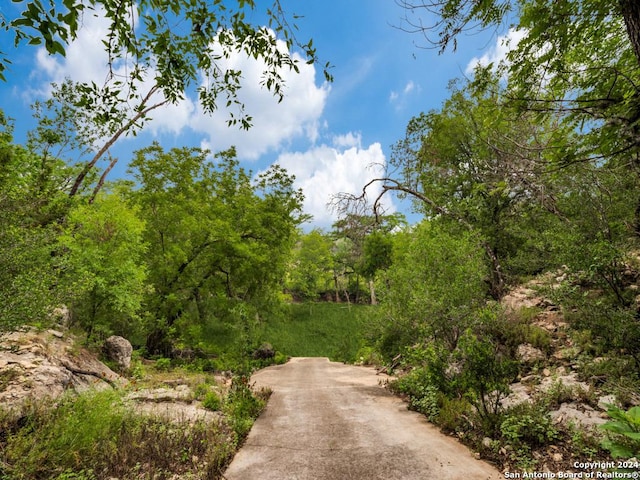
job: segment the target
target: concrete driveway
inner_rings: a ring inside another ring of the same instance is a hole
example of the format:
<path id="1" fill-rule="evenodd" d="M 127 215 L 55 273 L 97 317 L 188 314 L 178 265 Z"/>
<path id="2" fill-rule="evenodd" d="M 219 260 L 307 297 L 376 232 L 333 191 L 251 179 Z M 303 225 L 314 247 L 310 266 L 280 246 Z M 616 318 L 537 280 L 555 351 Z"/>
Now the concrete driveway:
<path id="1" fill-rule="evenodd" d="M 270 367 L 256 373 L 252 379 L 258 387 L 265 386 L 274 389 L 267 408 L 256 422 L 245 443 L 223 476 L 228 480 L 294 480 L 321 479 L 344 480 L 401 480 L 458 480 L 462 479 L 483 480 L 504 478 L 497 469 L 477 459 L 463 446 L 453 439 L 442 434 L 421 415 L 407 410 L 406 404 L 389 393 L 378 384 L 387 378 L 370 368 L 352 366 L 331 362 L 325 358 L 294 358 L 284 365 Z"/>

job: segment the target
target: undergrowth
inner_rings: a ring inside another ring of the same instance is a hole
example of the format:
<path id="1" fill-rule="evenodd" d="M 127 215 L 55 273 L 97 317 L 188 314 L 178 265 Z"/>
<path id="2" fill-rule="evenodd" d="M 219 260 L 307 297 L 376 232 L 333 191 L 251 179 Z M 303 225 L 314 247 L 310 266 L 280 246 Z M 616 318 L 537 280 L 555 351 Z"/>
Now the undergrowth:
<path id="1" fill-rule="evenodd" d="M 0 480 L 37 480 L 44 479 L 67 480 L 101 480 L 110 478 L 131 479 L 218 479 L 266 403 L 267 392 L 260 392 L 256 397 L 245 380 L 234 380 L 231 390 L 224 399 L 210 397 L 207 407 L 225 412 L 219 421 L 170 421 L 157 417 L 136 414 L 125 402 L 121 391 L 88 392 L 81 395 L 65 395 L 54 403 L 43 401 L 27 403 L 19 412 L 0 411 Z"/>

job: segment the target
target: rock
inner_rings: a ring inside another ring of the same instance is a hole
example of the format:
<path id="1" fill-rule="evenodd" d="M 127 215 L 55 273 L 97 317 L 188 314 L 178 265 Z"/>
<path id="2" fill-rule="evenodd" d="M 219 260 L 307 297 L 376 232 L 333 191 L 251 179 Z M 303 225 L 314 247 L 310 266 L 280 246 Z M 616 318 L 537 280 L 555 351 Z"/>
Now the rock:
<path id="1" fill-rule="evenodd" d="M 554 453 L 552 456 L 553 461 L 558 462 L 564 461 L 563 460 L 563 455 L 560 453 Z"/>
<path id="2" fill-rule="evenodd" d="M 560 384 L 568 388 L 577 393 L 578 391 L 588 392 L 590 388 L 589 384 L 579 381 L 576 373 L 574 372 L 567 375 L 558 375 L 554 377 L 548 376 L 541 381 L 540 390 L 546 392 Z"/>
<path id="3" fill-rule="evenodd" d="M 276 352 L 271 344 L 267 343 L 263 343 L 262 345 L 253 352 L 252 357 L 255 359 L 270 359 L 274 357 Z"/>
<path id="4" fill-rule="evenodd" d="M 542 372 L 542 375 L 545 377 L 550 377 L 551 375 L 551 370 L 548 368 L 544 368 Z"/>
<path id="5" fill-rule="evenodd" d="M 128 395 L 127 399 L 139 402 L 160 403 L 174 403 L 178 402 L 187 403 L 192 403 L 194 398 L 193 393 L 187 385 L 180 385 L 175 388 L 167 388 L 145 389 L 134 392 Z"/>
<path id="6" fill-rule="evenodd" d="M 51 317 L 60 325 L 65 328 L 69 326 L 71 318 L 70 309 L 65 305 L 61 305 L 61 306 L 54 308 L 51 313 Z"/>
<path id="7" fill-rule="evenodd" d="M 128 370 L 130 367 L 132 350 L 133 351 L 131 343 L 125 338 L 118 336 L 110 336 L 105 341 L 103 348 L 105 356 L 110 360 L 116 362 L 119 367 L 123 370 Z"/>
<path id="8" fill-rule="evenodd" d="M 605 411 L 608 409 L 608 405 L 615 405 L 617 404 L 615 395 L 605 395 L 607 396 L 603 396 L 598 399 L 598 407 Z"/>
<path id="9" fill-rule="evenodd" d="M 0 405 L 10 410 L 19 407 L 30 399 L 56 398 L 67 390 L 82 391 L 92 388 L 101 389 L 120 386 L 124 386 L 127 382 L 101 363 L 89 352 L 76 346 L 72 334 L 65 334 L 62 338 L 47 331 L 39 331 L 35 329 L 25 329 L 21 331 L 8 333 L 0 336 L 0 378 L 4 379 L 0 386 Z"/>
<path id="10" fill-rule="evenodd" d="M 493 441 L 492 439 L 488 437 L 484 437 L 482 441 L 482 445 L 486 448 L 491 448 Z"/>
<path id="11" fill-rule="evenodd" d="M 520 381 L 521 383 L 526 385 L 528 386 L 535 385 L 540 383 L 540 377 L 537 375 L 527 375 L 529 376 L 522 377 Z"/>
<path id="12" fill-rule="evenodd" d="M 49 328 L 48 333 L 57 338 L 62 339 L 64 336 L 65 335 L 61 332 L 56 330 L 50 329 Z"/>
<path id="13" fill-rule="evenodd" d="M 571 403 L 563 403 L 558 410 L 549 413 L 554 423 L 558 424 L 570 421 L 585 427 L 599 426 L 607 421 L 600 416 L 600 413 L 589 406 L 573 402 Z"/>
<path id="14" fill-rule="evenodd" d="M 517 349 L 516 355 L 518 359 L 525 363 L 535 363 L 543 360 L 546 358 L 544 352 L 536 348 L 529 344 L 520 344 Z"/>
<path id="15" fill-rule="evenodd" d="M 511 393 L 500 402 L 503 408 L 509 408 L 522 403 L 531 403 L 533 400 L 529 393 L 529 389 L 521 383 L 515 383 L 510 386 Z"/>

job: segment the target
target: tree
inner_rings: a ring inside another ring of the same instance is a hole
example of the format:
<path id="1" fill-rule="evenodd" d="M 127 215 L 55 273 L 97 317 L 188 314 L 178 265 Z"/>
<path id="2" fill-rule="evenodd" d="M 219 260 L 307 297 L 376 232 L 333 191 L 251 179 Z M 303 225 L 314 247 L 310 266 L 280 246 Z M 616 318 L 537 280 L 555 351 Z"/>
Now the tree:
<path id="1" fill-rule="evenodd" d="M 638 123 L 640 115 L 640 6 L 634 0 L 611 0 L 546 2 L 539 0 L 494 0 L 483 2 L 464 0 L 423 1 L 399 0 L 400 4 L 417 16 L 406 17 L 410 30 L 424 33 L 428 41 L 442 51 L 452 44 L 455 49 L 457 36 L 467 28 L 497 26 L 514 17 L 511 27 L 524 37 L 516 44 L 512 43 L 506 61 L 500 66 L 490 65 L 485 68 L 497 68 L 507 80 L 508 88 L 501 98 L 512 102 L 522 110 L 536 113 L 539 118 L 550 115 L 560 118 L 567 131 L 579 132 L 562 150 L 563 155 L 557 157 L 557 166 L 561 168 L 571 163 L 608 160 L 619 156 L 631 171 L 638 173 L 640 138 Z M 434 13 L 436 20 L 431 24 L 422 24 L 420 12 Z M 484 82 L 485 77 L 480 71 L 475 81 Z"/>
<path id="2" fill-rule="evenodd" d="M 490 269 L 489 290 L 493 298 L 500 298 L 505 291 L 508 278 L 518 272 L 510 269 L 509 261 L 521 251 L 523 245 L 534 246 L 528 237 L 537 237 L 535 226 L 551 217 L 557 222 L 565 220 L 557 205 L 557 191 L 548 158 L 558 153 L 550 145 L 571 134 L 550 119 L 543 122 L 498 102 L 498 96 L 492 88 L 480 88 L 470 83 L 452 84 L 451 96 L 439 110 L 421 114 L 409 121 L 405 138 L 395 144 L 390 161 L 399 176 L 376 178 L 365 186 L 361 195 L 343 197 L 347 204 L 357 205 L 367 201 L 367 189 L 374 183 L 382 184 L 381 192 L 371 203 L 376 210 L 383 196 L 390 191 L 413 197 L 417 209 L 429 218 L 438 218 L 448 222 L 450 229 L 471 232 L 483 250 Z M 530 255 L 546 259 L 545 245 L 540 245 Z M 494 78 L 493 87 L 498 88 L 499 79 Z"/>
<path id="3" fill-rule="evenodd" d="M 403 347 L 417 343 L 435 340 L 451 351 L 455 349 L 462 334 L 474 322 L 476 310 L 484 305 L 486 301 L 484 281 L 487 273 L 486 268 L 472 236 L 467 233 L 452 235 L 437 221 L 424 221 L 412 231 L 397 235 L 394 247 L 393 263 L 384 275 L 387 287 L 381 295 L 381 305 L 386 331 L 382 337 L 382 351 L 388 358 L 400 353 Z"/>
<path id="4" fill-rule="evenodd" d="M 0 289 L 0 330 L 11 329 L 27 323 L 47 324 L 51 319 L 52 310 L 63 302 L 67 289 L 59 275 L 64 266 L 64 257 L 60 254 L 56 241 L 61 227 L 53 220 L 65 214 L 71 205 L 65 191 L 75 171 L 53 156 L 36 156 L 25 148 L 13 143 L 12 126 L 0 111 L 0 212 Z"/>
<path id="5" fill-rule="evenodd" d="M 385 268 L 390 259 L 384 257 L 390 253 L 388 242 L 383 242 L 382 237 L 400 225 L 406 225 L 406 221 L 403 215 L 398 213 L 390 215 L 374 215 L 363 213 L 363 209 L 358 209 L 351 211 L 339 203 L 343 197 L 339 196 L 334 202 L 341 214 L 341 218 L 334 223 L 332 234 L 335 238 L 334 247 L 334 280 L 336 288 L 336 300 L 338 297 L 338 285 L 340 277 L 349 279 L 354 274 L 357 283 L 354 288 L 356 303 L 360 297 L 360 279 L 362 275 L 368 280 L 371 302 L 375 303 L 375 291 L 373 282 L 377 268 Z M 378 235 L 378 239 L 374 238 L 366 251 L 367 238 L 374 234 Z M 345 288 L 345 294 L 349 299 L 349 288 Z"/>
<path id="6" fill-rule="evenodd" d="M 73 285 L 72 320 L 83 328 L 88 336 L 104 337 L 114 334 L 130 337 L 142 334 L 139 314 L 146 287 L 146 268 L 142 259 L 147 250 L 143 240 L 144 223 L 138 218 L 138 210 L 127 205 L 118 189 L 112 193 L 101 195 L 94 204 L 80 204 L 71 210 L 66 221 L 66 232 L 57 239 L 65 250 L 66 266 L 64 274 Z"/>
<path id="7" fill-rule="evenodd" d="M 0 15 L 0 28 L 13 35 L 16 44 L 43 45 L 49 54 L 64 56 L 67 48 L 83 27 L 83 16 L 94 15 L 107 19 L 108 33 L 103 42 L 108 74 L 104 84 L 70 82 L 58 87 L 57 101 L 60 105 L 53 114 L 56 122 L 70 121 L 76 127 L 91 125 L 98 128 L 97 136 L 103 145 L 95 151 L 76 177 L 69 193 L 74 196 L 112 144 L 123 135 L 134 133 L 141 127 L 152 111 L 168 103 L 176 103 L 196 89 L 204 112 L 213 113 L 221 103 L 237 107 L 227 122 L 249 129 L 251 121 L 237 95 L 242 86 L 242 72 L 226 65 L 224 61 L 234 54 L 240 53 L 264 62 L 263 85 L 281 100 L 284 95 L 282 69 L 298 70 L 299 61 L 316 62 L 317 56 L 311 40 L 303 44 L 295 36 L 295 25 L 290 24 L 278 0 L 266 12 L 266 26 L 251 24 L 258 7 L 254 0 L 239 0 L 236 5 L 206 0 L 133 1 L 89 0 L 83 2 L 46 0 L 23 0 L 24 10 L 19 14 L 10 16 L 13 9 Z M 94 196 L 104 183 L 104 179 L 118 159 L 110 158 L 109 164 L 95 188 Z M 5 53 L 0 58 L 0 77 L 4 78 L 10 59 Z M 83 147 L 96 147 L 92 136 L 80 139 Z M 292 51 L 293 47 L 301 50 L 305 58 L 298 58 Z M 325 79 L 331 80 L 328 63 L 325 67 Z"/>
<path id="8" fill-rule="evenodd" d="M 294 248 L 288 273 L 288 287 L 297 297 L 307 300 L 317 300 L 320 294 L 330 291 L 333 278 L 332 240 L 319 229 L 313 229 L 310 233 L 301 235 Z"/>
<path id="9" fill-rule="evenodd" d="M 362 274 L 368 279 L 370 291 L 370 303 L 373 305 L 377 304 L 377 300 L 375 292 L 375 278 L 378 272 L 388 269 L 392 263 L 392 256 L 393 242 L 390 234 L 377 230 L 368 235 L 365 239 L 363 249 L 363 258 L 360 267 Z"/>
<path id="10" fill-rule="evenodd" d="M 248 326 L 255 316 L 267 315 L 278 307 L 285 268 L 299 222 L 302 193 L 293 189 L 293 180 L 277 166 L 265 172 L 253 183 L 250 174 L 239 167 L 233 150 L 222 152 L 210 159 L 208 152 L 195 148 L 172 149 L 169 153 L 156 144 L 137 152 L 131 164 L 131 172 L 141 187 L 130 193 L 132 202 L 140 207 L 141 216 L 146 223 L 145 240 L 149 247 L 147 262 L 150 283 L 154 287 L 145 302 L 149 325 L 147 343 L 149 353 L 171 355 L 173 341 L 178 339 L 177 326 L 187 338 L 189 329 L 222 322 Z"/>

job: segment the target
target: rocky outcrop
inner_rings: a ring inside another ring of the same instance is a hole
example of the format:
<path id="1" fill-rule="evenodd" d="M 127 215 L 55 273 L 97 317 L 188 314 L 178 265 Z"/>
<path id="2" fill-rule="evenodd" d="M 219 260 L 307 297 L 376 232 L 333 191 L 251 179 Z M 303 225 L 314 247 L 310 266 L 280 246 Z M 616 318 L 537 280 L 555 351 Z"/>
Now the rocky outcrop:
<path id="1" fill-rule="evenodd" d="M 522 362 L 530 364 L 543 361 L 546 357 L 543 351 L 528 344 L 522 344 L 518 346 L 516 354 L 517 358 Z"/>
<path id="2" fill-rule="evenodd" d="M 3 334 L 0 338 L 0 405 L 9 408 L 17 407 L 30 398 L 58 397 L 67 390 L 82 391 L 92 388 L 111 388 L 123 386 L 128 382 L 108 368 L 86 349 L 78 347 L 71 336 L 55 330 L 41 331 L 34 329 L 26 329 L 21 331 Z"/>
<path id="3" fill-rule="evenodd" d="M 103 348 L 104 353 L 107 359 L 116 363 L 121 370 L 129 370 L 131 362 L 131 357 L 133 350 L 131 343 L 127 339 L 120 336 L 114 336 L 116 335 L 106 338 Z"/>

